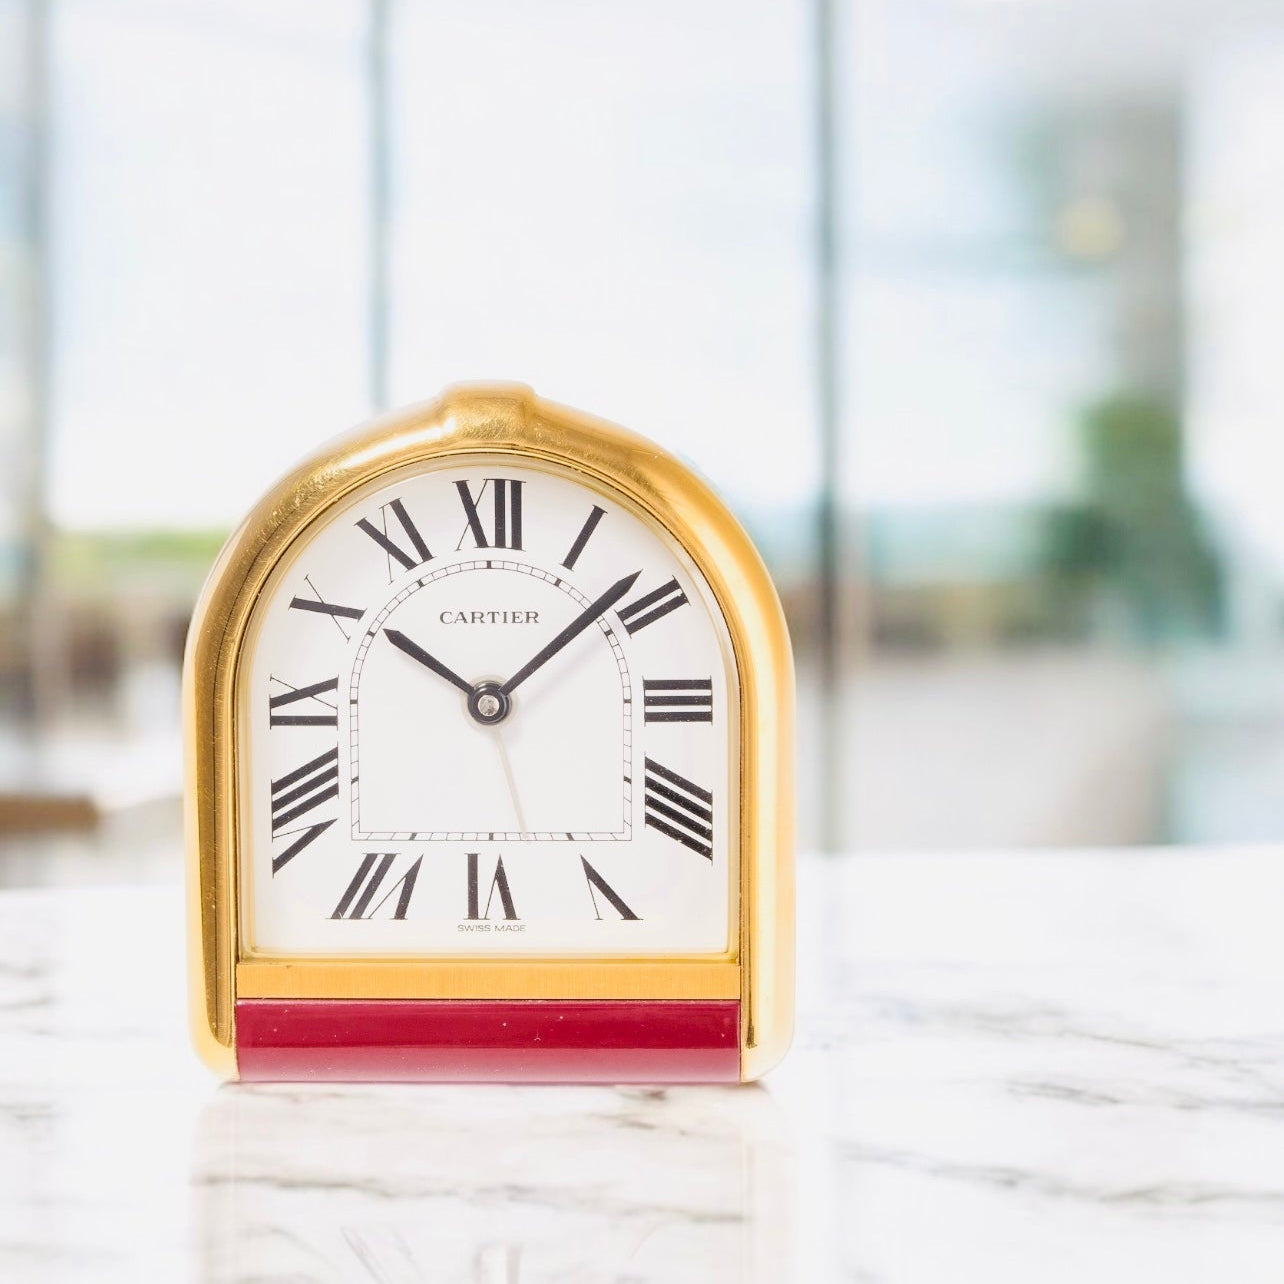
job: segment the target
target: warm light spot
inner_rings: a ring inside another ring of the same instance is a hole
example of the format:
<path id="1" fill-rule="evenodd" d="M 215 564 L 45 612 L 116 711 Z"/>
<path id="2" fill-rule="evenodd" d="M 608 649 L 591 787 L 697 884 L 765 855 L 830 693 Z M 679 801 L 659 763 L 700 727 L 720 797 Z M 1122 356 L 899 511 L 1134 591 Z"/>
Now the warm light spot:
<path id="1" fill-rule="evenodd" d="M 1071 201 L 1060 212 L 1056 225 L 1056 239 L 1061 248 L 1073 258 L 1092 261 L 1104 260 L 1118 251 L 1124 239 L 1125 225 L 1117 203 L 1110 198 L 1099 196 L 1084 196 Z"/>

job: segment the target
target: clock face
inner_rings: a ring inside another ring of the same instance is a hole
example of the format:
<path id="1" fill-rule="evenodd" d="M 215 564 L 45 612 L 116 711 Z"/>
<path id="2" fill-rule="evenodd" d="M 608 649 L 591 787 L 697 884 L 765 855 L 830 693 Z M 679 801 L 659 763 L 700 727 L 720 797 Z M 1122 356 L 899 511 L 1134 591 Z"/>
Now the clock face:
<path id="1" fill-rule="evenodd" d="M 457 457 L 391 476 L 331 513 L 301 541 L 258 605 L 240 684 L 241 888 L 242 940 L 257 954 L 717 954 L 731 947 L 738 831 L 738 686 L 727 630 L 707 584 L 673 539 L 621 499 L 572 471 L 505 455 Z"/>

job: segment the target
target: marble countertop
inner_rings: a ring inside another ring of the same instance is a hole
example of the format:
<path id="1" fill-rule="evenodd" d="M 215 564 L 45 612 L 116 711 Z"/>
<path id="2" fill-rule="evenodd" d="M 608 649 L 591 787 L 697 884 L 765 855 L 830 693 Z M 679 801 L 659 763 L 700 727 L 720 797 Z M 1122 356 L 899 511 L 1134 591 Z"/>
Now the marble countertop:
<path id="1" fill-rule="evenodd" d="M 876 1282 L 1279 1281 L 1284 1261 L 1284 852 L 1262 849 L 872 857 L 804 862 L 800 893 L 800 1022 L 794 1052 L 762 1086 L 742 1090 L 355 1086 L 218 1088 L 186 1048 L 182 894 L 171 886 L 0 892 L 0 1279 L 12 1281 L 292 1281 L 493 1284 Z"/>

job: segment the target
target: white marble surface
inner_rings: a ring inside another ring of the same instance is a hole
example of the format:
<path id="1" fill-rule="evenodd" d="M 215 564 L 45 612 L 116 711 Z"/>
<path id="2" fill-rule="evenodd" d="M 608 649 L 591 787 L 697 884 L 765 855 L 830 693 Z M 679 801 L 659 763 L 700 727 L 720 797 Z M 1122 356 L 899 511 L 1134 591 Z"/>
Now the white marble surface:
<path id="1" fill-rule="evenodd" d="M 549 1088 L 216 1088 L 185 1046 L 181 896 L 174 887 L 56 889 L 0 892 L 0 1279 L 7 1281 L 357 1281 L 489 1284 L 769 1281 L 1040 1281 L 1280 1281 L 1284 1266 L 1284 851 L 1210 851 L 865 857 L 803 868 L 800 1032 L 794 1053 L 762 1088 L 657 1091 Z"/>

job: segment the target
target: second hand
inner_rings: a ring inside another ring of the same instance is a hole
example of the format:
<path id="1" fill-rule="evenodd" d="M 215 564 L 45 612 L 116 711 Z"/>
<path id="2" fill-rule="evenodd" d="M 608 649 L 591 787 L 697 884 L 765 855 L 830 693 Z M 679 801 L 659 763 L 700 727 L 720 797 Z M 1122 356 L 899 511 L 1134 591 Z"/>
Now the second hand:
<path id="1" fill-rule="evenodd" d="M 501 761 L 514 812 L 518 822 L 520 833 L 525 834 L 531 832 L 527 824 L 519 798 L 512 766 L 502 732 L 499 727 L 492 727 L 495 742 Z"/>

